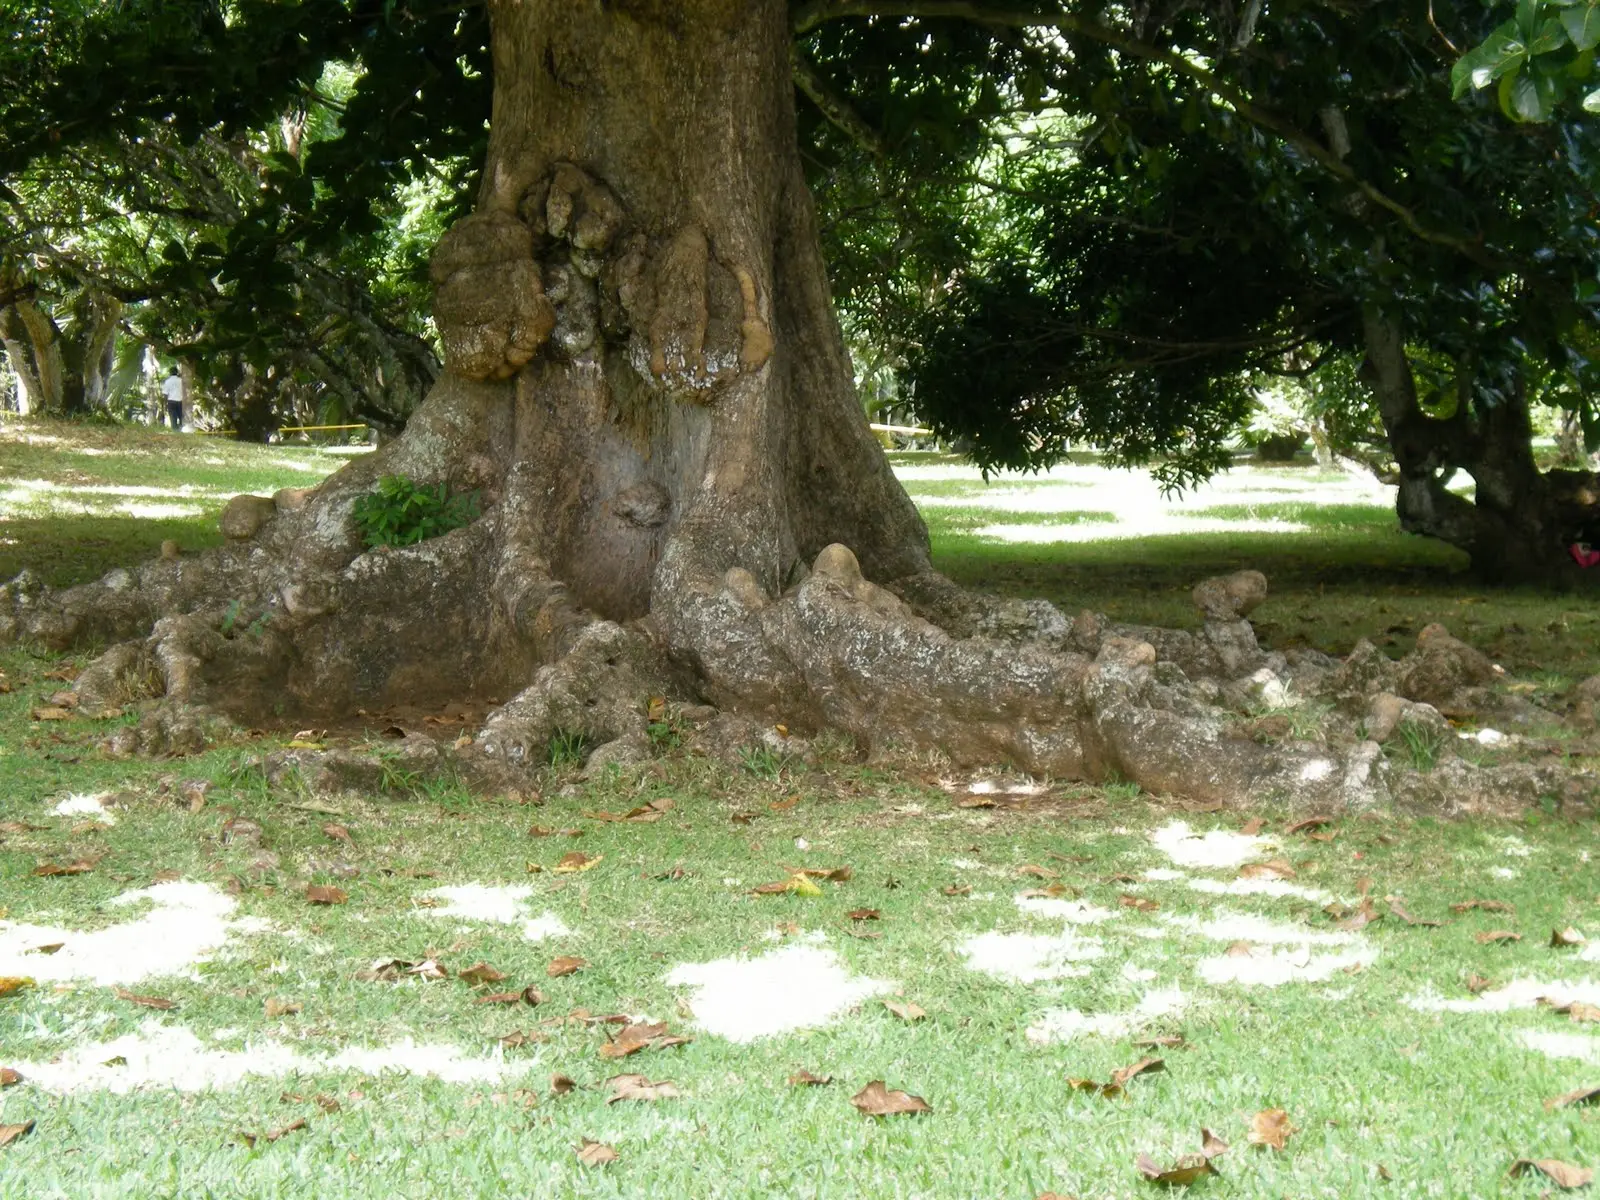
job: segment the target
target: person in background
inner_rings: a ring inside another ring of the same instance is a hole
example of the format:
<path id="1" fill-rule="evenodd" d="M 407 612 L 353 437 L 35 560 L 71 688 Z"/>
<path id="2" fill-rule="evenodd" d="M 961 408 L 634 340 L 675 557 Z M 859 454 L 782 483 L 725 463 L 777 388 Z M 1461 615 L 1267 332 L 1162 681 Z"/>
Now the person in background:
<path id="1" fill-rule="evenodd" d="M 168 425 L 175 431 L 181 431 L 183 426 L 184 384 L 177 367 L 173 366 L 161 384 L 161 391 L 164 398 Z"/>

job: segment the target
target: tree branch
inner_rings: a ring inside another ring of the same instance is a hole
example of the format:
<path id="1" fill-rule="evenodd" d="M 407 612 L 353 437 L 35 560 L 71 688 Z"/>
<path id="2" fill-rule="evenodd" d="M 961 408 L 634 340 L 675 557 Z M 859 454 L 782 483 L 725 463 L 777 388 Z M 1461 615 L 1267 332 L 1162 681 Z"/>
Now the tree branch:
<path id="1" fill-rule="evenodd" d="M 792 45 L 790 57 L 795 84 L 816 106 L 828 120 L 874 157 L 884 157 L 887 149 L 876 133 L 839 93 L 820 75 L 796 45 Z"/>
<path id="2" fill-rule="evenodd" d="M 1102 24 L 1065 13 L 1018 8 L 994 8 L 967 0 L 810 0 L 795 11 L 792 29 L 801 36 L 826 21 L 855 16 L 911 17 L 962 20 L 999 27 L 1051 29 L 1092 39 L 1133 57 L 1161 64 L 1195 82 L 1251 123 L 1279 137 L 1333 177 L 1356 189 L 1373 204 L 1391 214 L 1418 240 L 1451 248 L 1486 269 L 1500 272 L 1505 265 L 1475 241 L 1428 228 L 1412 209 L 1391 197 L 1366 180 L 1316 138 L 1295 127 L 1290 121 L 1249 100 L 1241 91 L 1206 68 L 1176 52 L 1150 43 Z"/>

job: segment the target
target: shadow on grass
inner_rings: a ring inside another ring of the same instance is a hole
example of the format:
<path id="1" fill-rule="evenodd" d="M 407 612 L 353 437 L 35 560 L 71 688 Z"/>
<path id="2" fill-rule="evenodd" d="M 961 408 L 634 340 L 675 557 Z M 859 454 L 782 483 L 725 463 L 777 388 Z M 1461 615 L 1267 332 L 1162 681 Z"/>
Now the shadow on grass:
<path id="1" fill-rule="evenodd" d="M 65 587 L 94 580 L 115 567 L 132 567 L 157 556 L 163 541 L 174 540 L 186 554 L 221 544 L 214 517 L 156 519 L 124 516 L 54 515 L 45 517 L 6 518 L 0 521 L 0 581 L 9 580 L 25 567 L 52 586 Z"/>

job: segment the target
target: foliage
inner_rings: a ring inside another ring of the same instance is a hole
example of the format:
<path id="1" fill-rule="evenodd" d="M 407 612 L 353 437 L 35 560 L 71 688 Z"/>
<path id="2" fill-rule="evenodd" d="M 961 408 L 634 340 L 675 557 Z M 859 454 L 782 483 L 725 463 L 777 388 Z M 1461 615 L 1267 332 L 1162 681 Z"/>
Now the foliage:
<path id="1" fill-rule="evenodd" d="M 390 475 L 380 479 L 376 490 L 358 499 L 351 513 L 362 530 L 367 546 L 407 546 L 436 537 L 468 524 L 480 515 L 478 493 L 451 493 L 446 483 L 420 486 L 404 476 Z"/>
<path id="2" fill-rule="evenodd" d="M 1470 90 L 1492 89 L 1501 111 L 1516 122 L 1548 121 L 1573 100 L 1587 113 L 1600 114 L 1600 80 L 1596 73 L 1595 55 L 1600 43 L 1600 3 L 1595 0 L 1519 0 L 1511 16 L 1457 62 L 1452 71 L 1453 94 L 1459 98 Z"/>

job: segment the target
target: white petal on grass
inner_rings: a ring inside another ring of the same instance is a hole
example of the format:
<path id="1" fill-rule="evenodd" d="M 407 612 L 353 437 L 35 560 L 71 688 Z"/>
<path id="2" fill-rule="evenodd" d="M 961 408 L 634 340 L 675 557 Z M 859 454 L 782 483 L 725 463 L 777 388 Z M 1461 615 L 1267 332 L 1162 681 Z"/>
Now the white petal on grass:
<path id="1" fill-rule="evenodd" d="M 28 1083 L 49 1092 L 107 1091 L 117 1094 L 154 1087 L 188 1092 L 235 1087 L 253 1077 L 282 1077 L 294 1074 L 359 1073 L 369 1075 L 392 1073 L 424 1075 L 456 1083 L 492 1081 L 530 1069 L 534 1062 L 519 1058 L 514 1065 L 498 1056 L 474 1059 L 455 1046 L 417 1044 L 407 1037 L 388 1047 L 352 1048 L 331 1056 L 301 1054 L 288 1045 L 268 1039 L 234 1050 L 207 1048 L 191 1030 L 150 1019 L 136 1032 L 109 1041 L 79 1045 L 49 1062 L 13 1064 Z"/>
<path id="2" fill-rule="evenodd" d="M 1209 894 L 1237 896 L 1262 895 L 1274 898 L 1295 897 L 1318 903 L 1328 903 L 1333 896 L 1325 891 L 1296 884 L 1285 880 L 1266 878 L 1240 878 L 1224 882 L 1208 878 L 1197 878 L 1188 880 L 1188 886 L 1193 890 Z"/>
<path id="3" fill-rule="evenodd" d="M 52 814 L 60 816 L 87 816 L 108 826 L 116 824 L 116 815 L 104 806 L 109 794 L 72 794 L 51 809 Z"/>
<path id="4" fill-rule="evenodd" d="M 1307 945 L 1271 951 L 1257 950 L 1247 956 L 1221 955 L 1201 960 L 1196 966 L 1196 973 L 1209 984 L 1274 987 L 1289 983 L 1322 982 L 1340 972 L 1367 967 L 1378 958 L 1378 949 L 1369 946 L 1335 953 L 1313 954 Z"/>
<path id="5" fill-rule="evenodd" d="M 1119 1013 L 1086 1014 L 1076 1009 L 1053 1009 L 1044 1013 L 1026 1030 L 1026 1037 L 1032 1043 L 1040 1045 L 1073 1040 L 1082 1036 L 1121 1037 L 1155 1020 L 1180 1013 L 1188 1006 L 1189 997 L 1178 988 L 1152 990 L 1144 996 L 1131 1011 Z"/>
<path id="6" fill-rule="evenodd" d="M 1186 822 L 1176 820 L 1151 835 L 1152 844 L 1179 867 L 1203 869 L 1224 869 L 1235 868 L 1260 856 L 1276 844 L 1270 839 L 1223 830 L 1214 830 L 1201 834 L 1194 833 Z"/>
<path id="7" fill-rule="evenodd" d="M 960 947 L 968 968 L 1011 982 L 1028 983 L 1087 975 L 1091 968 L 1080 964 L 1104 956 L 1104 948 L 1098 939 L 1082 937 L 1069 930 L 1054 936 L 991 931 L 966 940 Z"/>
<path id="8" fill-rule="evenodd" d="M 670 986 L 694 988 L 689 1000 L 698 1029 L 737 1043 L 820 1026 L 869 997 L 891 990 L 894 982 L 851 975 L 832 949 L 803 944 L 789 945 L 752 959 L 736 957 L 675 967 L 665 979 Z"/>
<path id="9" fill-rule="evenodd" d="M 1431 989 L 1404 999 L 1403 1004 L 1419 1011 L 1463 1013 L 1498 1013 L 1536 1007 L 1542 998 L 1557 1006 L 1573 1003 L 1600 1005 L 1600 981 L 1590 980 L 1566 981 L 1548 981 L 1535 978 L 1518 978 L 1500 988 L 1485 991 L 1472 997 L 1444 997 Z"/>
<path id="10" fill-rule="evenodd" d="M 1014 902 L 1019 910 L 1035 915 L 1064 921 L 1069 924 L 1095 924 L 1116 918 L 1120 913 L 1084 901 L 1047 897 L 1031 897 L 1019 894 L 1014 897 Z"/>
<path id="11" fill-rule="evenodd" d="M 172 881 L 125 893 L 113 899 L 110 904 L 123 907 L 147 899 L 154 907 L 134 920 L 87 932 L 0 920 L 0 975 L 30 976 L 40 981 L 86 980 L 104 986 L 129 984 L 149 977 L 182 973 L 208 958 L 235 934 L 262 931 L 265 923 L 251 919 L 231 919 L 237 902 L 210 884 L 188 881 Z M 27 950 L 58 941 L 64 946 L 52 955 L 26 954 Z"/>

